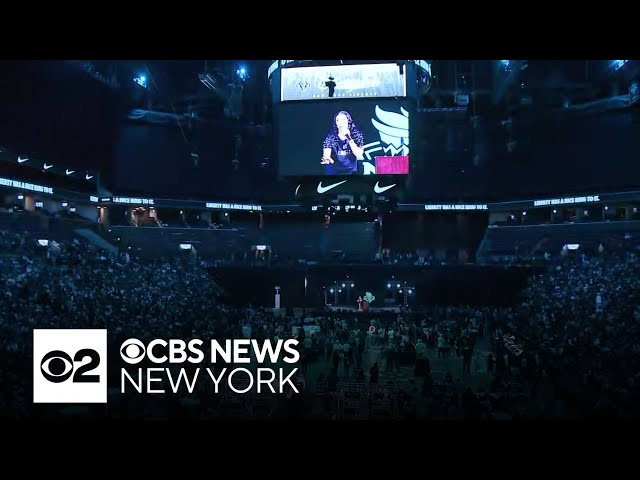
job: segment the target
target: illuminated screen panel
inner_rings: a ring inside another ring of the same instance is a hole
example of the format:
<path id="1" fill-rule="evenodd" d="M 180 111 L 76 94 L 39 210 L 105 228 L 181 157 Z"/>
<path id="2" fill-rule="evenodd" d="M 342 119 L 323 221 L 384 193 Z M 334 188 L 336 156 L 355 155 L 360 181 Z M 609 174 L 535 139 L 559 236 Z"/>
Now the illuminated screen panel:
<path id="1" fill-rule="evenodd" d="M 407 97 L 406 76 L 396 63 L 388 64 L 344 65 L 283 68 L 281 82 L 281 101 L 310 100 L 318 100 L 322 99 L 333 100 L 356 98 L 376 98 Z"/>
<path id="2" fill-rule="evenodd" d="M 361 175 L 406 175 L 409 171 L 409 128 L 410 104 L 406 100 L 390 99 L 382 100 L 338 100 L 334 102 L 292 103 L 279 104 L 277 112 L 279 163 L 280 176 Z"/>

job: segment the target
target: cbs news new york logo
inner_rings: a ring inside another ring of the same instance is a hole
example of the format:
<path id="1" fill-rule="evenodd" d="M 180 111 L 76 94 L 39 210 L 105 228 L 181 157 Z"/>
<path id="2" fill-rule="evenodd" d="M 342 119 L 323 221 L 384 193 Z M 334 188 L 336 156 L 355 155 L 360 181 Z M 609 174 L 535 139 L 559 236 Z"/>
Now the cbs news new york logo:
<path id="1" fill-rule="evenodd" d="M 107 329 L 33 329 L 33 359 L 34 403 L 107 403 Z"/>
<path id="2" fill-rule="evenodd" d="M 107 403 L 107 329 L 33 329 L 33 363 L 34 403 Z M 174 339 L 167 342 L 161 339 L 152 340 L 147 347 L 140 340 L 131 338 L 121 345 L 121 358 L 130 365 L 139 363 L 147 356 L 153 363 L 160 364 L 167 362 L 173 364 L 202 362 L 206 356 L 199 347 L 203 342 L 197 339 L 186 342 Z M 290 365 L 295 363 L 301 358 L 295 347 L 297 340 L 278 340 L 274 347 L 268 339 L 262 347 L 255 340 L 237 339 L 232 341 L 227 340 L 222 347 L 217 340 L 212 340 L 212 363 L 216 362 L 217 354 L 228 363 L 250 363 L 249 344 L 250 341 L 259 364 L 267 363 L 267 356 L 273 364 L 277 363 L 283 349 L 286 353 L 282 360 Z M 277 381 L 278 393 L 284 393 L 285 385 L 289 385 L 295 392 L 300 393 L 291 381 L 297 367 L 288 373 L 281 368 L 257 368 L 257 393 L 261 392 L 261 385 L 265 384 L 272 393 L 277 393 L 272 384 Z M 191 393 L 200 369 L 196 370 L 194 379 L 189 387 L 186 371 L 182 368 L 175 386 L 169 369 L 147 368 L 147 393 L 162 394 L 164 390 L 153 390 L 149 383 L 162 378 L 151 378 L 152 373 L 158 374 L 158 370 L 165 370 L 176 394 L 183 376 Z M 139 367 L 137 382 L 122 369 L 122 394 L 126 377 L 140 394 L 143 390 L 143 369 Z M 236 390 L 231 381 L 234 374 L 242 371 L 250 376 L 250 386 L 255 385 L 252 373 L 244 368 L 237 368 L 230 371 L 227 378 L 230 388 L 237 393 L 247 393 L 248 389 L 243 391 Z M 217 379 L 209 367 L 205 369 L 218 391 L 218 385 L 226 371 L 225 366 Z M 168 347 L 168 355 L 156 356 L 152 350 L 157 345 Z"/>

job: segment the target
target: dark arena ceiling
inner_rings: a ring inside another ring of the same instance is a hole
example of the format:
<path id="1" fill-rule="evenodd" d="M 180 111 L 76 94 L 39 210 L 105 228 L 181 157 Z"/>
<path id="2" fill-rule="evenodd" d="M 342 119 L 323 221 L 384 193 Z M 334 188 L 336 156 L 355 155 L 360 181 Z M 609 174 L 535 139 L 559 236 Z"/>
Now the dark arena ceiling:
<path id="1" fill-rule="evenodd" d="M 262 193 L 278 192 L 277 155 L 272 145 L 274 129 L 274 104 L 267 71 L 273 60 L 76 60 L 72 61 L 7 61 L 0 63 L 0 145 L 13 151 L 35 156 L 74 167 L 102 171 L 106 180 L 116 178 L 114 162 L 122 148 L 122 124 L 153 113 L 155 119 L 178 119 L 173 125 L 188 155 L 205 157 L 205 139 L 220 136 L 227 145 L 221 176 L 243 170 L 243 175 L 232 188 L 256 190 L 252 177 L 260 180 L 261 189 L 267 179 L 273 187 Z M 417 103 L 418 111 L 456 107 L 460 93 L 470 97 L 462 119 L 441 121 L 456 140 L 447 148 L 460 149 L 456 160 L 434 160 L 439 147 L 428 133 L 436 130 L 430 118 L 415 116 L 420 124 L 413 148 L 426 148 L 424 167 L 432 177 L 436 173 L 452 178 L 452 188 L 466 188 L 461 178 L 468 175 L 468 168 L 489 165 L 495 170 L 514 163 L 499 156 L 520 153 L 519 162 L 531 161 L 527 146 L 538 138 L 530 133 L 547 125 L 550 118 L 570 124 L 574 119 L 620 111 L 628 106 L 629 84 L 639 74 L 637 62 L 619 60 L 432 60 L 431 75 L 422 87 Z M 300 60 L 295 66 L 388 62 L 381 60 Z M 241 135 L 242 159 L 232 153 Z M 483 138 L 475 129 L 478 123 L 486 127 Z M 420 180 L 423 171 L 418 167 L 413 184 Z M 475 178 L 483 180 L 492 176 L 490 171 Z M 490 146 L 483 149 L 477 146 L 483 142 Z"/>

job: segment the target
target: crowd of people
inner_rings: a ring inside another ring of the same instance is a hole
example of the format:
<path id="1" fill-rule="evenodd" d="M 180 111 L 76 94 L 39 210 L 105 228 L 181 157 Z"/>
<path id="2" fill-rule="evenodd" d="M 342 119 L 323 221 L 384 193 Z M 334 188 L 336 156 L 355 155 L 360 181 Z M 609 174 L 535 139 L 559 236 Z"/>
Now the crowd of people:
<path id="1" fill-rule="evenodd" d="M 303 391 L 296 399 L 299 415 L 338 418 L 341 387 L 348 385 L 387 386 L 398 401 L 392 415 L 403 418 L 575 418 L 593 415 L 636 417 L 640 389 L 640 265 L 634 252 L 563 258 L 550 264 L 545 272 L 533 274 L 519 301 L 512 307 L 474 306 L 434 306 L 402 313 L 315 312 L 281 317 L 264 308 L 229 309 L 220 303 L 220 288 L 212 281 L 205 267 L 180 260 L 141 262 L 125 254 L 115 259 L 80 239 L 53 248 L 40 245 L 28 232 L 0 232 L 0 281 L 5 291 L 0 300 L 0 416 L 24 418 L 52 414 L 56 408 L 32 404 L 32 328 L 108 328 L 111 358 L 117 358 L 117 347 L 131 336 L 146 341 L 156 338 L 216 338 L 220 340 L 250 336 L 259 340 L 298 338 L 301 357 L 296 381 Z M 197 412 L 202 415 L 220 406 L 211 392 L 199 392 Z M 285 403 L 295 400 L 285 397 L 280 412 L 283 417 L 294 411 Z M 328 399 L 319 411 L 311 408 L 318 397 Z M 132 409 L 123 409 L 121 415 L 131 415 Z"/>

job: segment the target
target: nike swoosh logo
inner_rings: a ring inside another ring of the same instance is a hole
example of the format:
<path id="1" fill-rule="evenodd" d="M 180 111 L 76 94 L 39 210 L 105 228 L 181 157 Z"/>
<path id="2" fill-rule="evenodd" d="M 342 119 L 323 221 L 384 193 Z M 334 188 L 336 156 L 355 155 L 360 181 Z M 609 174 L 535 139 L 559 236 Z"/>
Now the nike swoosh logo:
<path id="1" fill-rule="evenodd" d="M 322 187 L 322 182 L 319 183 L 317 187 L 317 192 L 321 194 L 326 192 L 336 187 L 337 186 L 342 184 L 346 182 L 348 180 L 344 180 L 327 186 Z"/>
<path id="2" fill-rule="evenodd" d="M 45 163 L 43 167 L 46 171 L 47 170 L 53 167 L 53 165 L 48 165 Z"/>
<path id="3" fill-rule="evenodd" d="M 74 170 L 70 170 L 66 169 L 66 175 L 69 175 L 74 173 L 75 172 Z"/>
<path id="4" fill-rule="evenodd" d="M 27 157 L 23 158 L 19 156 L 17 160 L 19 164 L 20 163 L 23 163 L 29 160 L 29 158 Z"/>
<path id="5" fill-rule="evenodd" d="M 87 174 L 85 176 L 86 181 L 87 180 L 89 180 L 93 178 L 94 177 Z"/>
<path id="6" fill-rule="evenodd" d="M 378 182 L 377 181 L 374 187 L 374 192 L 377 193 L 382 193 L 394 187 L 397 184 L 393 184 L 385 187 L 380 187 Z"/>

